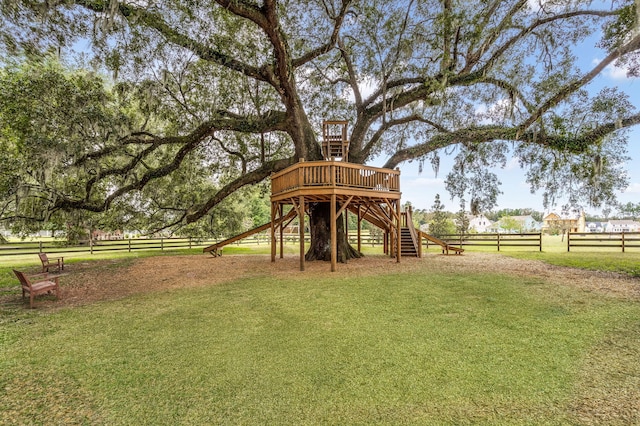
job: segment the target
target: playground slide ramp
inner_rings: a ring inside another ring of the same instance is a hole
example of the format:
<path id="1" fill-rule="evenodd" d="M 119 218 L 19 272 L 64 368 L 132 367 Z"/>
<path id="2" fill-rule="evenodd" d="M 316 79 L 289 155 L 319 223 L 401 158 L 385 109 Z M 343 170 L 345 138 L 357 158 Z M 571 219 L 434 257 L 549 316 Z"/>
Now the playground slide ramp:
<path id="1" fill-rule="evenodd" d="M 203 249 L 203 253 L 209 252 L 215 257 L 222 256 L 222 248 L 225 246 L 271 228 L 271 222 L 267 223 L 237 235 L 224 240 L 204 248 Z M 288 214 L 282 217 L 276 221 L 276 226 L 278 226 L 283 222 L 287 220 L 292 219 L 296 214 L 295 209 L 291 209 Z"/>
<path id="2" fill-rule="evenodd" d="M 450 254 L 451 251 L 454 254 L 461 254 L 464 252 L 464 248 L 453 246 L 438 238 L 434 236 L 428 234 L 422 231 L 417 230 L 418 233 L 424 238 L 432 242 L 441 246 L 443 254 Z"/>

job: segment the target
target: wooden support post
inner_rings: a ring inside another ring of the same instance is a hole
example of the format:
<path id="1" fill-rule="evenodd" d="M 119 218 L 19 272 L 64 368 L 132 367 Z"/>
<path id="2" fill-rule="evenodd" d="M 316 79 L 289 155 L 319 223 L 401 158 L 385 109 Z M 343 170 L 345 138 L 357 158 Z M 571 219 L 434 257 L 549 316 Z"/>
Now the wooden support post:
<path id="1" fill-rule="evenodd" d="M 397 251 L 396 255 L 397 263 L 400 263 L 401 259 L 401 206 L 399 200 L 396 203 L 397 226 L 396 251 Z"/>
<path id="2" fill-rule="evenodd" d="M 280 242 L 279 240 L 280 252 L 280 256 L 281 260 L 283 258 L 284 244 L 284 228 L 285 226 L 283 221 L 280 221 L 279 228 L 279 234 Z M 279 205 L 279 217 L 282 218 L 284 217 L 284 207 L 283 205 Z"/>
<path id="3" fill-rule="evenodd" d="M 272 202 L 271 205 L 271 230 L 270 234 L 271 238 L 271 262 L 275 262 L 276 254 L 276 249 L 275 226 L 275 220 L 276 208 L 276 204 Z"/>
<path id="4" fill-rule="evenodd" d="M 343 213 L 344 217 L 345 237 L 348 244 L 349 242 L 349 235 L 348 216 L 348 210 L 345 208 L 348 203 L 343 206 L 344 211 Z"/>
<path id="5" fill-rule="evenodd" d="M 389 255 L 389 232 L 388 230 L 384 230 L 383 237 L 383 253 L 387 255 Z"/>
<path id="6" fill-rule="evenodd" d="M 331 193 L 330 213 L 330 228 L 331 250 L 331 272 L 335 272 L 337 267 L 337 244 L 336 203 L 336 193 L 332 194 Z"/>
<path id="7" fill-rule="evenodd" d="M 538 235 L 539 241 L 539 251 L 542 252 L 542 233 L 541 231 Z"/>
<path id="8" fill-rule="evenodd" d="M 304 230 L 304 225 L 305 205 L 304 196 L 300 195 L 299 200 L 298 212 L 299 220 L 299 227 L 300 249 L 300 270 L 303 271 L 305 270 L 305 253 Z"/>
<path id="9" fill-rule="evenodd" d="M 362 220 L 361 215 L 361 207 L 362 206 L 358 205 L 357 212 L 357 248 L 360 253 L 361 251 L 361 224 Z"/>

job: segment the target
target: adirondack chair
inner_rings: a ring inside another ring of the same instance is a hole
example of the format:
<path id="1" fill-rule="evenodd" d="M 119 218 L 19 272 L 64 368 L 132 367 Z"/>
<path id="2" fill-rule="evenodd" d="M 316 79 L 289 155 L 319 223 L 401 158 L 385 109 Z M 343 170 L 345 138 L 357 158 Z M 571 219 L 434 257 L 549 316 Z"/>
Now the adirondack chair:
<path id="1" fill-rule="evenodd" d="M 57 298 L 59 299 L 59 276 L 51 276 L 47 273 L 36 274 L 29 276 L 22 272 L 15 270 L 13 271 L 20 281 L 22 289 L 22 297 L 24 300 L 26 293 L 29 293 L 30 303 L 30 308 L 33 308 L 34 297 L 38 295 L 55 293 Z M 34 278 L 39 277 L 41 278 L 34 279 Z"/>
<path id="2" fill-rule="evenodd" d="M 57 257 L 49 258 L 46 253 L 42 252 L 38 254 L 42 265 L 42 272 L 51 272 L 50 269 L 57 271 L 55 272 L 60 272 L 64 270 L 64 257 Z"/>

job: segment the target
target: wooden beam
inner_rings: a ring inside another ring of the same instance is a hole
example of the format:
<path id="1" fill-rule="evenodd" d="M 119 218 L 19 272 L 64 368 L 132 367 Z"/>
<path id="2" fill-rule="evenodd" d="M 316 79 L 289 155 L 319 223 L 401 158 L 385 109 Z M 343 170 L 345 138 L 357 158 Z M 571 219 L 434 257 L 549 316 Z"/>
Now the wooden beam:
<path id="1" fill-rule="evenodd" d="M 304 196 L 300 196 L 298 209 L 299 225 L 300 250 L 300 271 L 305 271 L 305 254 L 304 229 L 304 225 L 305 205 Z"/>
<path id="2" fill-rule="evenodd" d="M 343 203 L 343 204 L 339 210 L 336 214 L 336 216 L 340 216 L 346 209 L 351 201 L 353 200 L 354 196 L 350 196 L 347 200 L 347 201 Z"/>
<path id="3" fill-rule="evenodd" d="M 357 208 L 357 248 L 360 253 L 361 251 L 361 226 L 362 218 L 360 214 L 361 210 L 361 205 L 359 204 Z"/>
<path id="4" fill-rule="evenodd" d="M 275 218 L 277 206 L 277 204 L 272 202 L 271 205 L 271 226 L 270 230 L 271 242 L 271 262 L 275 262 L 276 254 L 276 250 L 275 227 L 275 222 L 276 222 Z"/>
<path id="5" fill-rule="evenodd" d="M 280 242 L 279 240 L 280 253 L 280 257 L 282 260 L 283 256 L 284 235 L 284 228 L 283 221 L 281 221 L 279 229 L 280 230 L 279 234 Z M 281 218 L 283 215 L 283 211 L 284 207 L 281 203 L 279 206 L 279 214 Z"/>
<path id="6" fill-rule="evenodd" d="M 396 204 L 396 208 L 397 230 L 397 239 L 396 243 L 397 253 L 396 257 L 397 259 L 397 263 L 400 263 L 401 259 L 401 206 L 399 201 L 397 201 Z"/>
<path id="7" fill-rule="evenodd" d="M 336 207 L 336 195 L 332 194 L 331 198 L 330 207 L 330 227 L 331 249 L 331 272 L 335 272 L 337 268 L 337 240 Z"/>

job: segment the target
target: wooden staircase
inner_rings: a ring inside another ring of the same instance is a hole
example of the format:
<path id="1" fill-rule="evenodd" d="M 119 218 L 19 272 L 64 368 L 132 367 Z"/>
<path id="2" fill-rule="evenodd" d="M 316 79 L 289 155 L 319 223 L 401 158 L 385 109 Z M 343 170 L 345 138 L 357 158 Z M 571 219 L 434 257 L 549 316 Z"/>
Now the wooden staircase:
<path id="1" fill-rule="evenodd" d="M 418 243 L 415 239 L 409 227 L 401 227 L 401 256 L 419 257 L 419 252 Z"/>
<path id="2" fill-rule="evenodd" d="M 403 217 L 401 231 L 401 256 L 412 256 L 421 257 L 421 246 L 420 248 L 422 237 L 442 247 L 442 253 L 448 255 L 451 253 L 461 255 L 465 250 L 461 247 L 453 246 L 438 238 L 416 229 L 413 225 L 411 208 L 402 213 Z"/>
<path id="3" fill-rule="evenodd" d="M 401 256 L 421 257 L 420 240 L 417 231 L 414 226 L 412 216 L 412 211 L 410 207 L 402 213 L 401 220 L 401 236 L 400 240 Z"/>

